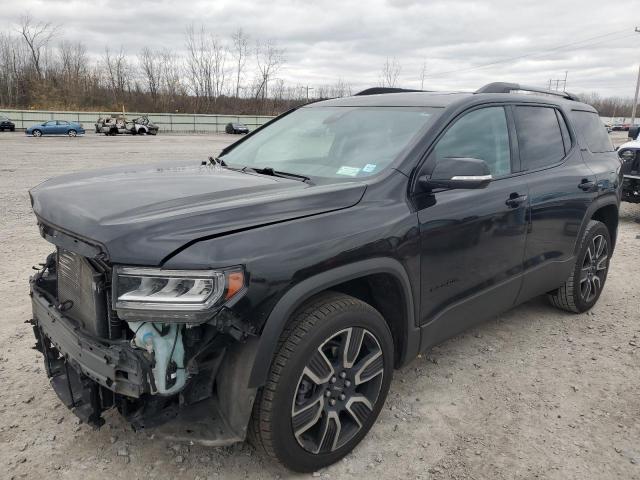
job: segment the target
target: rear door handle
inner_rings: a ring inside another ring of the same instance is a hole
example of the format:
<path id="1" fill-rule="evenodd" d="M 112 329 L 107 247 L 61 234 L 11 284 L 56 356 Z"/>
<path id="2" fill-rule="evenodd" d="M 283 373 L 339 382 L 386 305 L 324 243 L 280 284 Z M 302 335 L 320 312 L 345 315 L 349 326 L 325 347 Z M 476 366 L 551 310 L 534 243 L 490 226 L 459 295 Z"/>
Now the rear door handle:
<path id="1" fill-rule="evenodd" d="M 578 186 L 581 190 L 586 191 L 591 191 L 593 190 L 595 186 L 595 182 L 585 179 L 584 178 Z"/>
<path id="2" fill-rule="evenodd" d="M 517 208 L 521 205 L 527 201 L 527 195 L 520 195 L 516 193 L 512 193 L 506 201 L 505 203 L 508 207 L 513 208 Z"/>

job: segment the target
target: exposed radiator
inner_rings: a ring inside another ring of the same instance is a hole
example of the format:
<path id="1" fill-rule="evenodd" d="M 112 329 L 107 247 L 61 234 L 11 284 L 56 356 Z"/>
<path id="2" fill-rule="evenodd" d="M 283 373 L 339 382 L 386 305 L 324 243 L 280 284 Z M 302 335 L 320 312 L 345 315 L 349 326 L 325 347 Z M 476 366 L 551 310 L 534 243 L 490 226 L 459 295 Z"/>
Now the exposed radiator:
<path id="1" fill-rule="evenodd" d="M 57 258 L 58 294 L 58 300 L 65 315 L 75 321 L 82 329 L 91 334 L 99 337 L 108 338 L 108 321 L 106 311 L 106 301 L 104 293 L 98 290 L 103 275 L 94 269 L 85 257 L 63 249 L 59 247 Z"/>

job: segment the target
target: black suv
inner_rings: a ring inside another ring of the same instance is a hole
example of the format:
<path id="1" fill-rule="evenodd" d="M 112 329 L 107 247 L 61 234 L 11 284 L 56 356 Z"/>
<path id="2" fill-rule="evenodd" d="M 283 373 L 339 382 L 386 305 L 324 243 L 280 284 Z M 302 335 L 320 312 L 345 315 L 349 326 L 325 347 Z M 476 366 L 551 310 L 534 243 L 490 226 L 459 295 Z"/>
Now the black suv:
<path id="1" fill-rule="evenodd" d="M 47 181 L 29 192 L 42 236 L 57 247 L 31 281 L 34 332 L 52 384 L 62 401 L 84 421 L 100 427 L 104 410 L 115 408 L 136 428 L 154 428 L 157 437 L 216 446 L 249 439 L 293 470 L 311 471 L 335 462 L 360 442 L 375 421 L 385 401 L 393 372 L 423 351 L 473 325 L 543 293 L 555 306 L 578 314 L 592 308 L 602 292 L 616 238 L 622 167 L 596 111 L 569 94 L 539 91 L 515 84 L 493 83 L 473 93 L 375 92 L 315 103 L 290 111 L 237 141 L 208 162 L 131 167 L 79 173 Z M 512 93 L 526 89 L 543 95 Z"/>
<path id="2" fill-rule="evenodd" d="M 8 117 L 1 115 L 0 116 L 0 131 L 3 131 L 8 130 L 12 132 L 15 131 L 15 123 L 11 121 Z"/>

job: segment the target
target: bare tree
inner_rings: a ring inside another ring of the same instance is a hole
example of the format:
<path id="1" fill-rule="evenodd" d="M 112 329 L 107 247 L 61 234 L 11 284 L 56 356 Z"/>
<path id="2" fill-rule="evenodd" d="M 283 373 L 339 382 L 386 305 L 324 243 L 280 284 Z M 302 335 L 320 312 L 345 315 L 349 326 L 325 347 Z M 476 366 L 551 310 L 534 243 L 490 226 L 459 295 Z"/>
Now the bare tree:
<path id="1" fill-rule="evenodd" d="M 241 27 L 232 35 L 233 49 L 233 53 L 236 69 L 236 84 L 235 95 L 238 99 L 240 95 L 240 84 L 243 70 L 245 66 L 249 51 L 249 36 L 245 34 Z"/>
<path id="2" fill-rule="evenodd" d="M 50 23 L 36 22 L 32 19 L 30 15 L 23 15 L 20 21 L 19 31 L 23 38 L 30 52 L 32 62 L 38 78 L 43 78 L 43 57 L 50 42 L 57 33 L 57 27 Z"/>
<path id="3" fill-rule="evenodd" d="M 172 51 L 164 49 L 160 54 L 161 68 L 161 81 L 162 89 L 173 111 L 178 96 L 184 93 L 181 81 L 181 63 L 177 56 Z"/>
<path id="4" fill-rule="evenodd" d="M 226 65 L 228 50 L 224 44 L 216 37 L 206 33 L 203 26 L 196 32 L 193 26 L 187 28 L 186 37 L 187 54 L 186 65 L 186 71 L 191 89 L 200 104 L 204 103 L 206 108 L 223 93 L 227 74 Z"/>
<path id="5" fill-rule="evenodd" d="M 401 67 L 396 57 L 393 57 L 391 60 L 388 56 L 382 68 L 381 75 L 381 87 L 390 87 L 392 88 L 397 86 L 399 77 L 401 71 Z"/>
<path id="6" fill-rule="evenodd" d="M 340 96 L 348 93 L 351 87 L 340 79 L 335 85 L 313 88 L 307 85 L 290 85 L 278 76 L 284 62 L 284 51 L 271 41 L 256 42 L 255 52 L 251 46 L 248 35 L 239 28 L 226 42 L 200 28 L 187 30 L 185 55 L 180 56 L 168 50 L 159 50 L 141 45 L 137 54 L 122 47 L 116 50 L 111 43 L 95 61 L 88 53 L 84 44 L 63 39 L 58 43 L 54 41 L 55 27 L 24 16 L 20 29 L 13 32 L 0 32 L 0 108 L 51 108 L 83 110 L 118 110 L 124 105 L 132 111 L 147 111 L 151 108 L 173 111 L 229 114 L 278 113 L 307 101 L 311 90 L 314 96 Z M 255 81 L 248 74 L 250 69 L 255 72 Z"/>
<path id="7" fill-rule="evenodd" d="M 58 57 L 63 78 L 68 82 L 77 84 L 86 73 L 88 68 L 88 59 L 85 45 L 80 42 L 75 42 L 61 41 L 58 47 Z"/>
<path id="8" fill-rule="evenodd" d="M 25 76 L 27 72 L 28 61 L 29 55 L 24 44 L 19 39 L 7 34 L 0 33 L 0 104 L 8 106 L 18 106 L 22 99 L 23 91 L 26 87 Z"/>
<path id="9" fill-rule="evenodd" d="M 123 49 L 121 48 L 119 52 L 114 55 L 107 47 L 102 58 L 103 67 L 108 85 L 112 93 L 114 101 L 118 105 L 122 103 L 124 99 L 125 92 L 130 89 L 131 77 L 131 69 L 128 63 Z"/>
<path id="10" fill-rule="evenodd" d="M 427 64 L 426 60 L 423 60 L 423 61 L 420 73 L 420 89 L 422 90 L 424 89 L 424 85 L 427 74 Z"/>
<path id="11" fill-rule="evenodd" d="M 150 93 L 154 107 L 157 106 L 158 98 L 161 89 L 162 67 L 162 60 L 161 55 L 145 46 L 138 55 L 138 63 L 139 61 L 141 71 L 145 81 L 147 91 Z"/>
<path id="12" fill-rule="evenodd" d="M 264 100 L 268 95 L 268 83 L 270 79 L 276 75 L 284 62 L 284 50 L 280 48 L 272 41 L 256 42 L 256 63 L 258 71 L 258 79 L 255 92 L 255 98 L 261 98 Z"/>

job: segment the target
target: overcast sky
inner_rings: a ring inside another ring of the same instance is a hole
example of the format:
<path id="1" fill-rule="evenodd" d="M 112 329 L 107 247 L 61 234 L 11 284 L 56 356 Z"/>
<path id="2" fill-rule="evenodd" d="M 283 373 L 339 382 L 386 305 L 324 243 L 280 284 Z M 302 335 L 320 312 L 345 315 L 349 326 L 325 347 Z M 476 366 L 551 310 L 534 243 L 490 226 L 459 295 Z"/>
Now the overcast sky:
<path id="1" fill-rule="evenodd" d="M 545 86 L 549 79 L 562 79 L 568 70 L 568 91 L 597 92 L 603 95 L 633 96 L 640 55 L 640 33 L 634 33 L 634 27 L 640 24 L 640 0 L 527 1 L 499 0 L 469 1 L 359 0 L 328 1 L 324 0 L 211 0 L 207 1 L 125 0 L 104 2 L 69 0 L 5 0 L 0 3 L 0 26 L 12 30 L 21 14 L 28 12 L 37 20 L 50 21 L 62 26 L 60 38 L 83 41 L 92 53 L 100 55 L 107 43 L 116 51 L 121 45 L 133 55 L 144 45 L 170 48 L 178 52 L 184 49 L 185 28 L 192 23 L 226 38 L 240 26 L 254 39 L 274 39 L 286 52 L 286 63 L 279 76 L 291 84 L 314 85 L 334 83 L 339 77 L 356 89 L 378 84 L 384 59 L 396 57 L 401 66 L 400 86 L 419 88 L 422 65 L 426 62 L 427 74 L 424 89 L 472 90 L 488 82 L 503 80 Z"/>

